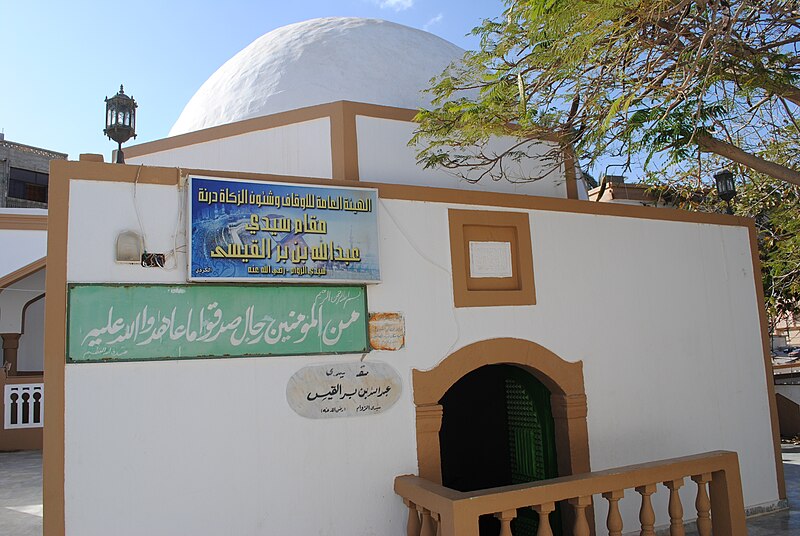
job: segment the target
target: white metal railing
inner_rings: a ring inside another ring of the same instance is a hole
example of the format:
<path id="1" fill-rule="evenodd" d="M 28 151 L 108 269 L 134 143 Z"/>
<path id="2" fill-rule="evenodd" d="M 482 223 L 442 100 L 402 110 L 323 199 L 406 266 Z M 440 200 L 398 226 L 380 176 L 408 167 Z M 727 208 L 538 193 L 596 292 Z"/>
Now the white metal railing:
<path id="1" fill-rule="evenodd" d="M 30 384 L 5 384 L 4 399 L 4 429 L 39 428 L 43 426 L 44 392 L 44 383 L 32 383 Z"/>

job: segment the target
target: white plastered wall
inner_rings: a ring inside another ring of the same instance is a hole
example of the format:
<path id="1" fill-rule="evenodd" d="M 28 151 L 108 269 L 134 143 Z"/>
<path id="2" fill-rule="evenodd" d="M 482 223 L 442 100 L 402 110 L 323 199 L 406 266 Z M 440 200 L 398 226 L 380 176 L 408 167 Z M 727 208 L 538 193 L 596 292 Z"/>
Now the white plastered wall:
<path id="1" fill-rule="evenodd" d="M 0 333 L 21 333 L 22 327 L 22 312 L 25 305 L 32 300 L 44 292 L 45 276 L 46 270 L 42 269 L 10 285 L 4 289 L 0 289 Z"/>
<path id="2" fill-rule="evenodd" d="M 193 534 L 405 535 L 406 508 L 392 490 L 394 476 L 416 472 L 415 416 L 410 382 L 412 368 L 429 369 L 458 348 L 485 339 L 513 337 L 535 341 L 568 361 L 584 361 L 591 463 L 594 470 L 721 449 L 739 453 L 746 506 L 773 504 L 778 498 L 757 300 L 747 228 L 539 211 L 530 211 L 537 302 L 536 306 L 453 309 L 447 209 L 459 205 L 383 200 L 379 204 L 382 283 L 367 288 L 370 311 L 402 311 L 406 320 L 406 346 L 398 352 L 372 352 L 367 359 L 390 363 L 403 378 L 403 394 L 396 405 L 381 415 L 312 421 L 294 414 L 284 398 L 290 376 L 305 365 L 354 361 L 361 355 L 169 361 L 144 363 L 70 364 L 66 366 L 65 508 L 67 536 Z M 179 253 L 178 268 L 171 272 L 113 263 L 114 238 L 119 231 L 138 226 L 129 184 L 71 181 L 67 280 L 90 282 L 184 282 L 185 258 Z M 183 202 L 174 187 L 139 185 L 138 200 L 151 251 L 172 248 L 176 214 Z M 627 528 L 636 526 L 639 500 L 632 496 L 621 502 Z M 657 524 L 668 523 L 664 490 L 656 494 Z M 688 513 L 695 497 L 690 481 L 682 498 Z M 597 500 L 598 524 L 604 521 L 604 501 Z"/>
<path id="3" fill-rule="evenodd" d="M 0 244 L 3 244 L 3 252 L 0 256 L 0 278 L 5 276 L 46 256 L 47 232 L 36 230 L 12 230 L 0 229 Z"/>
<path id="4" fill-rule="evenodd" d="M 32 342 L 27 348 L 23 348 L 25 336 L 20 337 L 17 355 L 17 369 L 21 371 L 30 371 L 43 370 L 43 344 L 44 322 L 43 310 L 38 314 L 33 314 L 28 320 L 27 313 L 36 303 L 25 309 L 25 305 L 44 293 L 44 289 L 46 270 L 42 269 L 23 278 L 0 290 L 0 333 L 20 334 L 23 329 L 23 312 L 26 312 L 25 331 L 34 334 L 28 338 L 39 342 Z M 37 260 L 46 252 L 46 244 L 43 244 Z M 0 347 L 0 364 L 2 363 L 3 351 Z M 29 368 L 36 365 L 40 368 Z"/>
<path id="5" fill-rule="evenodd" d="M 24 320 L 24 332 L 20 338 L 17 357 L 17 369 L 20 371 L 43 371 L 44 367 L 44 322 L 45 298 L 41 298 L 32 303 L 25 309 Z"/>
<path id="6" fill-rule="evenodd" d="M 559 162 L 550 160 L 544 163 L 545 157 L 552 151 L 553 146 L 544 142 L 530 145 L 524 149 L 532 157 L 518 163 L 507 160 L 503 163 L 506 173 L 511 179 L 524 178 L 542 178 L 534 181 L 513 182 L 509 180 L 494 181 L 487 177 L 476 183 L 471 183 L 441 168 L 424 169 L 416 163 L 416 155 L 419 149 L 407 145 L 414 133 L 417 123 L 362 116 L 356 116 L 358 140 L 359 177 L 362 181 L 436 186 L 435 187 L 523 194 L 567 198 L 563 167 Z M 517 142 L 511 138 L 498 138 L 492 140 L 487 150 L 498 153 Z"/>
<path id="7" fill-rule="evenodd" d="M 155 166 L 194 168 L 213 170 L 229 170 L 270 174 L 324 178 L 332 178 L 330 127 L 329 117 L 312 120 L 199 143 L 139 156 L 126 158 L 127 164 L 143 164 Z"/>

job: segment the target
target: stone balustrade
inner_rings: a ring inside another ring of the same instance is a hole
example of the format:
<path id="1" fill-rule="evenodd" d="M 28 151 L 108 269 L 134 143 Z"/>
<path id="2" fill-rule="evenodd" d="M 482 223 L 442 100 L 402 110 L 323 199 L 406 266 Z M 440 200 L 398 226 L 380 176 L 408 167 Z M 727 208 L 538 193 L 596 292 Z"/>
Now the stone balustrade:
<path id="1" fill-rule="evenodd" d="M 668 510 L 670 521 L 669 536 L 684 536 L 684 508 L 678 491 L 685 483 L 688 476 L 697 488 L 695 504 L 697 531 L 702 536 L 735 536 L 746 536 L 745 516 L 738 459 L 736 452 L 714 451 L 707 453 L 527 483 L 470 492 L 458 492 L 413 475 L 397 476 L 394 485 L 395 492 L 402 497 L 409 510 L 407 536 L 479 536 L 478 519 L 481 515 L 492 514 L 500 520 L 500 536 L 512 536 L 511 523 L 520 508 L 531 507 L 539 516 L 538 536 L 552 536 L 549 514 L 561 504 L 567 504 L 562 512 L 565 524 L 564 533 L 579 536 L 589 536 L 595 531 L 591 525 L 593 496 L 600 496 L 608 502 L 608 513 L 605 525 L 610 536 L 620 536 L 624 530 L 618 502 L 623 499 L 626 489 L 635 490 L 640 496 L 639 525 L 640 536 L 655 536 L 655 514 L 650 497 L 663 485 L 669 492 Z M 632 527 L 624 527 L 629 533 Z"/>

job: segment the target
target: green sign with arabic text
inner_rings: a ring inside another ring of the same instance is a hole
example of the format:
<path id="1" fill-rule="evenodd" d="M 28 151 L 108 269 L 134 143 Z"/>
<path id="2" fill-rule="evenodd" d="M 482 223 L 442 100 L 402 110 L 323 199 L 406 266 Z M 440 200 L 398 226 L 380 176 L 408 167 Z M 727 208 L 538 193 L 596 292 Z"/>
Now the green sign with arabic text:
<path id="1" fill-rule="evenodd" d="M 366 294 L 364 286 L 339 286 L 335 287 L 255 285 L 130 285 L 74 284 L 69 286 L 67 362 L 123 361 L 220 357 L 329 354 L 334 353 L 362 353 L 368 351 Z"/>

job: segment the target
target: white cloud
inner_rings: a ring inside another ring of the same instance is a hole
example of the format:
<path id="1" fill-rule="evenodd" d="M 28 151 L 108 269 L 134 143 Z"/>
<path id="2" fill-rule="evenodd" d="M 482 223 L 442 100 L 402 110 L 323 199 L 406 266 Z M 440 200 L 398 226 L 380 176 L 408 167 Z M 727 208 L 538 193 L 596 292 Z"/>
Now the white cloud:
<path id="1" fill-rule="evenodd" d="M 442 21 L 444 17 L 443 13 L 439 13 L 439 14 L 429 20 L 424 24 L 423 29 L 423 30 L 427 31 L 433 26 L 437 24 Z"/>
<path id="2" fill-rule="evenodd" d="M 393 9 L 399 12 L 411 8 L 414 4 L 414 0 L 379 0 L 378 4 L 381 9 Z"/>

